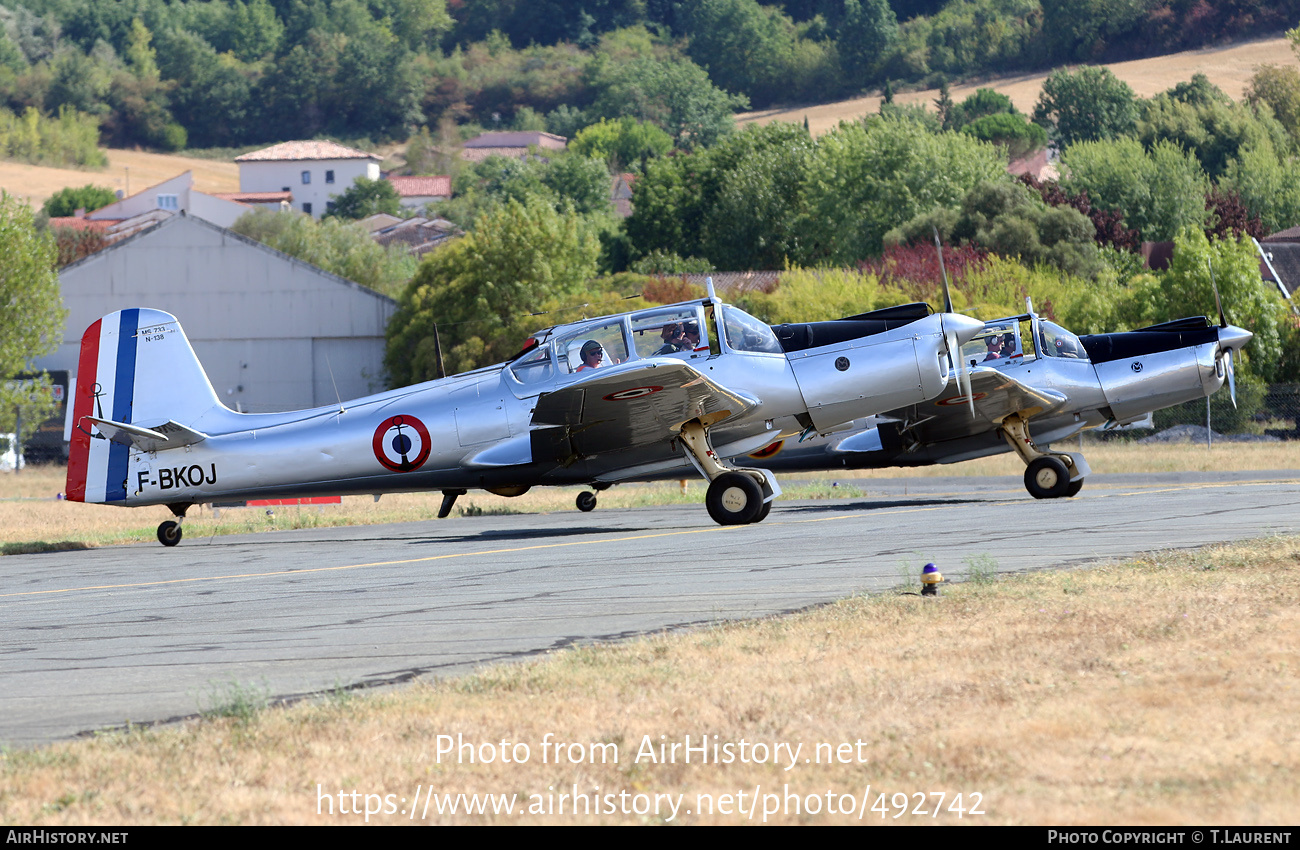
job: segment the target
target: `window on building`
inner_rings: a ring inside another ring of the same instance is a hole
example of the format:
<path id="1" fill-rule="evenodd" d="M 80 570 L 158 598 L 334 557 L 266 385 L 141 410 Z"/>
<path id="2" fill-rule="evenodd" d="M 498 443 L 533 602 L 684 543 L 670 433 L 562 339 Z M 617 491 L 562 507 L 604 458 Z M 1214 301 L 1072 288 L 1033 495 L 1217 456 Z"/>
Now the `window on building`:
<path id="1" fill-rule="evenodd" d="M 335 183 L 335 172 L 332 170 L 326 170 L 325 175 L 325 181 L 327 184 L 331 184 Z"/>
<path id="2" fill-rule="evenodd" d="M 311 183 L 311 175 L 310 171 L 301 171 L 301 180 L 302 184 L 306 185 Z"/>
<path id="3" fill-rule="evenodd" d="M 309 202 L 305 202 L 303 205 L 303 212 L 306 214 L 312 214 L 312 204 Z"/>
<path id="4" fill-rule="evenodd" d="M 157 197 L 157 208 L 165 210 L 176 210 L 179 208 L 178 201 L 178 196 L 175 194 L 159 194 Z"/>

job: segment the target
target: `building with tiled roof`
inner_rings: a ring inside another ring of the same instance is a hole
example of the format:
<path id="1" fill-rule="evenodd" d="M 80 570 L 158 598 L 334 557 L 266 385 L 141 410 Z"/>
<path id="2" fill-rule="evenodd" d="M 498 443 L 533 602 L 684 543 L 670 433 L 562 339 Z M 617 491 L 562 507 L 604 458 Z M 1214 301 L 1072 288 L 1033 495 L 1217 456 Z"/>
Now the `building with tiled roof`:
<path id="1" fill-rule="evenodd" d="M 220 226 L 227 227 L 251 209 L 247 205 L 213 194 L 204 193 L 195 189 L 192 171 L 185 172 L 85 215 L 87 220 L 117 223 L 158 211 L 168 215 L 183 211 Z"/>
<path id="2" fill-rule="evenodd" d="M 332 198 L 348 189 L 360 177 L 379 180 L 381 156 L 324 140 L 286 142 L 236 157 L 240 172 L 240 193 L 292 193 L 292 208 L 319 219 L 327 210 Z"/>
<path id="3" fill-rule="evenodd" d="M 480 162 L 491 156 L 502 156 L 507 158 L 522 159 L 529 154 L 529 150 L 534 148 L 544 152 L 550 150 L 564 150 L 567 146 L 567 137 L 538 131 L 514 132 L 492 132 L 484 133 L 464 143 L 462 147 L 461 155 L 463 159 L 473 162 Z"/>
<path id="4" fill-rule="evenodd" d="M 428 203 L 450 199 L 452 192 L 450 176 L 445 175 L 435 176 L 403 176 L 389 175 L 387 179 L 397 192 L 401 206 L 421 211 Z"/>

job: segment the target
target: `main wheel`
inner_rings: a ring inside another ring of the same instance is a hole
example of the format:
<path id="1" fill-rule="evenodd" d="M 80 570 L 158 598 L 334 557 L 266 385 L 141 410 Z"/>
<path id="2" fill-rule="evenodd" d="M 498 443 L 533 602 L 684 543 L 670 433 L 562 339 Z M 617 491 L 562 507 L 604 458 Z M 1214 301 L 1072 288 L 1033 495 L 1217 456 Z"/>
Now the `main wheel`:
<path id="1" fill-rule="evenodd" d="M 588 491 L 583 491 L 576 497 L 576 505 L 577 509 L 583 512 L 589 512 L 595 509 L 597 505 L 597 497 L 595 493 Z"/>
<path id="2" fill-rule="evenodd" d="M 1071 481 L 1064 495 L 1066 497 L 1073 497 L 1078 494 L 1082 487 L 1085 480 L 1081 478 L 1076 481 Z"/>
<path id="3" fill-rule="evenodd" d="M 769 514 L 774 500 L 770 501 L 764 502 L 758 513 L 752 521 L 751 519 L 751 524 L 755 524 L 763 521 Z"/>
<path id="4" fill-rule="evenodd" d="M 753 522 L 763 508 L 763 499 L 761 487 L 753 478 L 746 474 L 738 472 L 728 472 L 719 476 L 710 483 L 706 496 L 706 506 L 711 517 L 720 525 L 738 525 Z"/>
<path id="5" fill-rule="evenodd" d="M 1053 456 L 1045 456 L 1036 459 L 1029 464 L 1024 475 L 1024 481 L 1027 491 L 1037 499 L 1057 498 L 1066 495 L 1070 485 L 1070 472 L 1061 460 Z"/>
<path id="6" fill-rule="evenodd" d="M 160 543 L 167 547 L 174 547 L 179 543 L 183 535 L 181 525 L 174 521 L 165 521 L 159 525 L 157 532 L 157 537 Z"/>

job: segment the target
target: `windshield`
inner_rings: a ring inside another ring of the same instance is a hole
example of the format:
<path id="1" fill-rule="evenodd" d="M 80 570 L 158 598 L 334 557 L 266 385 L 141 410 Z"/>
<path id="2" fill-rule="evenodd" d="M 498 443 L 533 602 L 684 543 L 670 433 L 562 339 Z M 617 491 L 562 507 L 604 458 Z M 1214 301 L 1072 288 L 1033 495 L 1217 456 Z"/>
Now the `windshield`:
<path id="1" fill-rule="evenodd" d="M 1040 331 L 1043 353 L 1048 356 L 1076 359 L 1087 359 L 1087 354 L 1078 337 L 1053 322 L 1040 320 Z"/>
<path id="2" fill-rule="evenodd" d="M 737 351 L 783 354 L 783 350 L 775 335 L 769 326 L 735 307 L 724 305 L 722 309 L 723 323 L 727 344 L 732 350 Z"/>

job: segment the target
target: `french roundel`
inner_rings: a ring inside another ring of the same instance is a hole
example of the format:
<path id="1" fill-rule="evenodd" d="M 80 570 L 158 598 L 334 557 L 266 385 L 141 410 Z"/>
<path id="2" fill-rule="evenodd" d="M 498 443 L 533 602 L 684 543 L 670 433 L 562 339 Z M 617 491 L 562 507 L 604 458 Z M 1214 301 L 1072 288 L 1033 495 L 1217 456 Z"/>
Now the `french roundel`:
<path id="1" fill-rule="evenodd" d="M 660 391 L 664 388 L 660 386 L 642 386 L 609 394 L 603 397 L 604 400 L 613 401 L 629 400 L 646 396 Z"/>
<path id="2" fill-rule="evenodd" d="M 378 461 L 389 470 L 401 472 L 413 471 L 421 467 L 427 459 L 431 450 L 431 442 L 428 430 L 418 418 L 408 415 L 397 415 L 384 420 L 375 430 L 373 440 L 373 450 Z"/>
<path id="3" fill-rule="evenodd" d="M 965 395 L 960 395 L 949 398 L 940 400 L 935 402 L 936 405 L 945 406 L 960 405 L 964 405 L 968 403 L 968 397 Z M 980 392 L 973 395 L 973 400 L 978 401 L 987 397 L 987 393 Z"/>
<path id="4" fill-rule="evenodd" d="M 772 457 L 780 452 L 784 444 L 784 440 L 778 440 L 759 450 L 751 453 L 747 456 L 760 460 Z"/>

